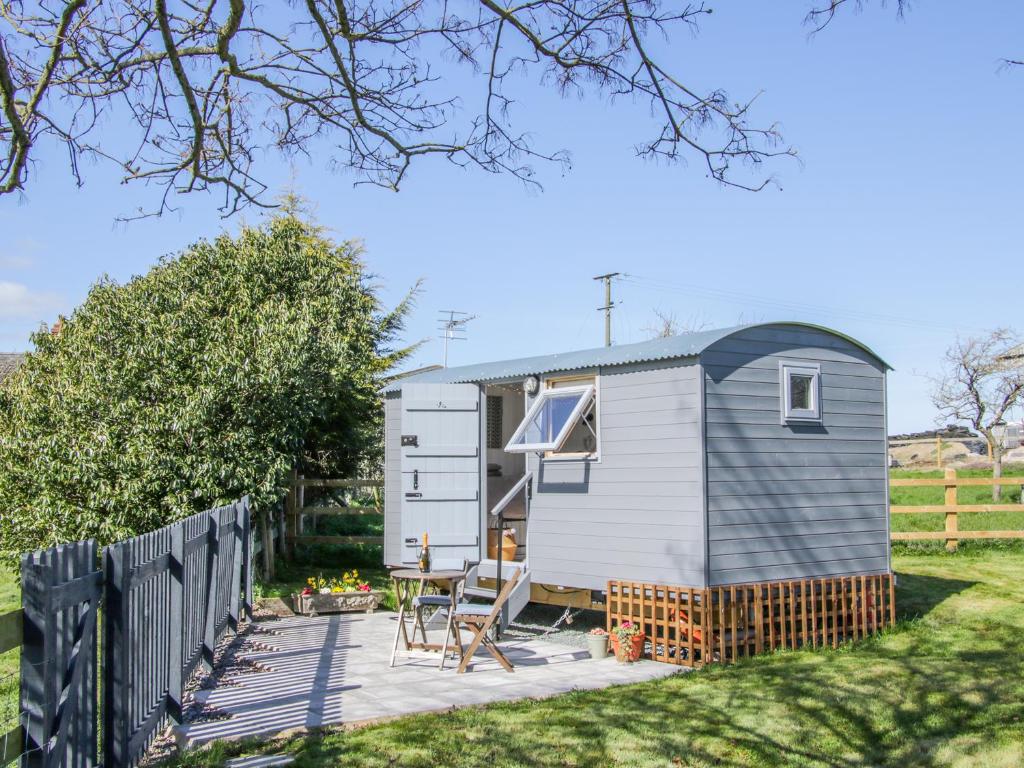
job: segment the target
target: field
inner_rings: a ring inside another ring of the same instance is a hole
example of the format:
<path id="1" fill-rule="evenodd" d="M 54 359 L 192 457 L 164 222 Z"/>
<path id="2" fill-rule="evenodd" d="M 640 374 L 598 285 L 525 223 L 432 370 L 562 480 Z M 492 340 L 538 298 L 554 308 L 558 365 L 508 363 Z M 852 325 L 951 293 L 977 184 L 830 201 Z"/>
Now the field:
<path id="1" fill-rule="evenodd" d="M 19 660 L 19 649 L 14 649 L 0 655 L 0 733 L 6 732 L 8 720 L 17 715 L 17 693 L 18 681 L 17 676 Z M 20 606 L 20 592 L 13 574 L 0 568 L 0 615 Z"/>
<path id="2" fill-rule="evenodd" d="M 1021 512 L 1002 512 L 962 513 L 957 517 L 960 530 L 1024 530 L 1024 504 Z M 905 505 L 943 504 L 943 487 L 893 487 L 890 497 L 892 506 Z M 944 514 L 894 514 L 891 519 L 892 531 L 943 531 Z M 963 504 L 992 504 L 991 487 L 970 486 L 958 489 L 958 503 Z M 1022 550 L 1021 540 L 976 540 L 960 542 L 961 548 L 973 549 L 1004 548 L 1015 550 Z M 916 471 L 893 469 L 890 474 L 891 478 L 943 478 L 943 471 Z M 931 542 L 894 542 L 894 551 L 939 549 L 943 546 L 943 541 Z M 1019 486 L 1003 486 L 1001 504 L 1015 504 L 1021 502 L 1021 490 Z M 972 470 L 958 470 L 958 477 L 991 477 L 991 470 L 976 469 Z M 1003 468 L 1004 476 L 1021 476 L 1024 485 L 1024 465 L 1008 465 Z"/>
<path id="3" fill-rule="evenodd" d="M 217 746 L 183 755 L 174 764 L 183 768 L 211 768 L 236 755 L 288 753 L 296 757 L 295 768 L 422 766 L 529 768 L 564 766 L 730 766 L 984 766 L 1004 768 L 1024 763 L 1024 555 L 990 549 L 969 554 L 917 553 L 897 555 L 899 624 L 883 635 L 836 650 L 782 652 L 652 683 L 402 719 L 353 731 L 332 730 L 282 741 Z"/>

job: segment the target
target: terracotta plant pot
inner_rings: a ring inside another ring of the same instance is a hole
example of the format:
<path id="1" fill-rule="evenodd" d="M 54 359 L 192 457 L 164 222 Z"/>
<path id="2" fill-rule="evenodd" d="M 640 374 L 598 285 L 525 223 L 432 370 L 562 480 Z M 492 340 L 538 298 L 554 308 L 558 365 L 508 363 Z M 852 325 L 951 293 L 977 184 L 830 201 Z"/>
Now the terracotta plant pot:
<path id="1" fill-rule="evenodd" d="M 628 643 L 621 643 L 616 635 L 612 634 L 612 644 L 616 659 L 620 662 L 627 663 L 635 662 L 641 658 L 644 650 L 645 634 L 633 636 Z"/>

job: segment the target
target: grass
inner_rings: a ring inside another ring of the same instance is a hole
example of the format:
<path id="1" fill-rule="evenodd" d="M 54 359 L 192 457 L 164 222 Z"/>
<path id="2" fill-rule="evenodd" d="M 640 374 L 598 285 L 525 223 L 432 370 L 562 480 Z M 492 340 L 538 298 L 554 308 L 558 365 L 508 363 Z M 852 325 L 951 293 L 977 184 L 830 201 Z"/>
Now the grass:
<path id="1" fill-rule="evenodd" d="M 175 758 L 175 768 L 213 768 L 235 755 L 284 752 L 296 757 L 295 768 L 417 766 L 553 768 L 557 766 L 734 766 L 931 766 L 1007 768 L 1024 764 L 1024 557 L 1016 553 L 988 550 L 971 554 L 917 553 L 897 556 L 899 624 L 883 635 L 835 650 L 783 652 L 650 683 L 401 719 L 352 731 L 329 730 L 276 742 L 222 743 Z"/>
<path id="2" fill-rule="evenodd" d="M 382 607 L 393 610 L 397 610 L 397 600 L 394 594 L 393 585 L 386 569 L 382 567 L 383 556 L 380 546 L 336 545 L 299 546 L 292 561 L 277 560 L 275 567 L 275 580 L 268 582 L 259 582 L 253 585 L 257 597 L 285 597 L 302 591 L 308 577 L 321 574 L 328 579 L 332 576 L 339 577 L 346 571 L 358 570 L 361 579 L 369 582 L 373 589 L 383 591 Z"/>
<path id="3" fill-rule="evenodd" d="M 1024 530 L 1024 504 L 1019 512 L 962 513 L 957 517 L 960 530 Z M 944 503 L 944 487 L 892 487 L 890 493 L 891 504 L 913 506 Z M 944 514 L 894 514 L 891 519 L 892 532 L 941 531 L 944 525 Z M 958 489 L 958 503 L 963 504 L 992 504 L 991 487 L 981 486 L 969 486 Z M 976 540 L 961 542 L 960 546 L 969 550 L 999 548 L 1024 552 L 1024 543 L 1020 540 Z M 914 551 L 938 549 L 944 546 L 942 541 L 929 542 L 894 542 L 894 551 Z M 942 478 L 944 473 L 940 470 L 920 471 L 893 469 L 890 474 L 891 478 Z M 1021 502 L 1021 490 L 1019 486 L 1004 486 L 999 504 L 1017 504 Z M 987 469 L 958 470 L 959 477 L 991 477 L 991 470 Z M 1024 465 L 1006 465 L 1003 469 L 1004 476 L 1020 475 L 1024 485 Z"/>
<path id="4" fill-rule="evenodd" d="M 5 653 L 0 654 L 0 734 L 7 731 L 5 726 L 10 718 L 16 716 L 18 707 L 18 689 L 19 649 L 15 648 Z M 14 573 L 0 567 L 0 615 L 20 607 L 20 591 Z"/>

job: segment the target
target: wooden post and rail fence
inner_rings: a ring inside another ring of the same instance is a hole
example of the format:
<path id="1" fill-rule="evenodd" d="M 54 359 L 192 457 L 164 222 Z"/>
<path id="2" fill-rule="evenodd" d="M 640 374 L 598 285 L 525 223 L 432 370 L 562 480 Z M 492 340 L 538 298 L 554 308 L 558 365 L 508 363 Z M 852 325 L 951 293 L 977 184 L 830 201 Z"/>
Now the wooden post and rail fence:
<path id="1" fill-rule="evenodd" d="M 383 515 L 384 508 L 382 498 L 383 481 L 378 479 L 316 479 L 294 474 L 289 492 L 285 501 L 283 537 L 284 545 L 282 554 L 286 557 L 293 555 L 296 544 L 348 544 L 383 545 L 383 536 L 351 535 L 320 535 L 316 533 L 318 520 L 322 517 Z M 343 489 L 351 491 L 362 491 L 373 499 L 373 504 L 306 504 L 306 488 L 329 489 Z"/>
<path id="2" fill-rule="evenodd" d="M 944 531 L 891 532 L 892 541 L 919 541 L 944 540 L 948 551 L 956 551 L 960 540 L 987 539 L 1024 539 L 1024 530 L 960 530 L 959 515 L 980 513 L 1005 512 L 1024 514 L 1024 503 L 1008 504 L 959 504 L 958 489 L 963 487 L 1024 486 L 1024 477 L 958 477 L 955 469 L 946 468 L 944 478 L 894 478 L 890 480 L 891 487 L 939 487 L 944 489 L 943 504 L 908 505 L 894 505 L 890 507 L 891 515 L 926 514 L 944 514 Z"/>

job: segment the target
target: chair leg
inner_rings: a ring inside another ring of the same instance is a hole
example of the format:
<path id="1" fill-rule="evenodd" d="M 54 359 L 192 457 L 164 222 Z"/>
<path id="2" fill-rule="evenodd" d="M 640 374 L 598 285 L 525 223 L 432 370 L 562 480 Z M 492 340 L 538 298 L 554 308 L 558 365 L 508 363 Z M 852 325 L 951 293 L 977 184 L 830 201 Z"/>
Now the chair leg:
<path id="1" fill-rule="evenodd" d="M 454 612 L 450 607 L 448 610 L 444 640 L 441 650 L 441 659 L 439 669 L 443 671 L 449 645 L 449 638 L 451 638 Z"/>
<path id="2" fill-rule="evenodd" d="M 462 659 L 458 669 L 458 673 L 464 673 L 468 665 L 476 651 L 484 640 L 486 630 L 483 626 L 468 622 L 464 625 L 474 633 L 474 637 L 467 649 L 464 650 Z"/>
<path id="3" fill-rule="evenodd" d="M 514 671 L 514 667 L 505 655 L 495 643 L 489 639 L 485 639 L 483 643 L 484 648 L 493 656 L 506 671 L 510 673 Z"/>
<path id="4" fill-rule="evenodd" d="M 415 609 L 415 614 L 413 632 L 413 642 L 415 642 L 416 632 L 417 627 L 419 628 L 423 643 L 427 644 L 427 637 L 425 627 L 423 620 L 423 607 L 418 605 Z"/>

